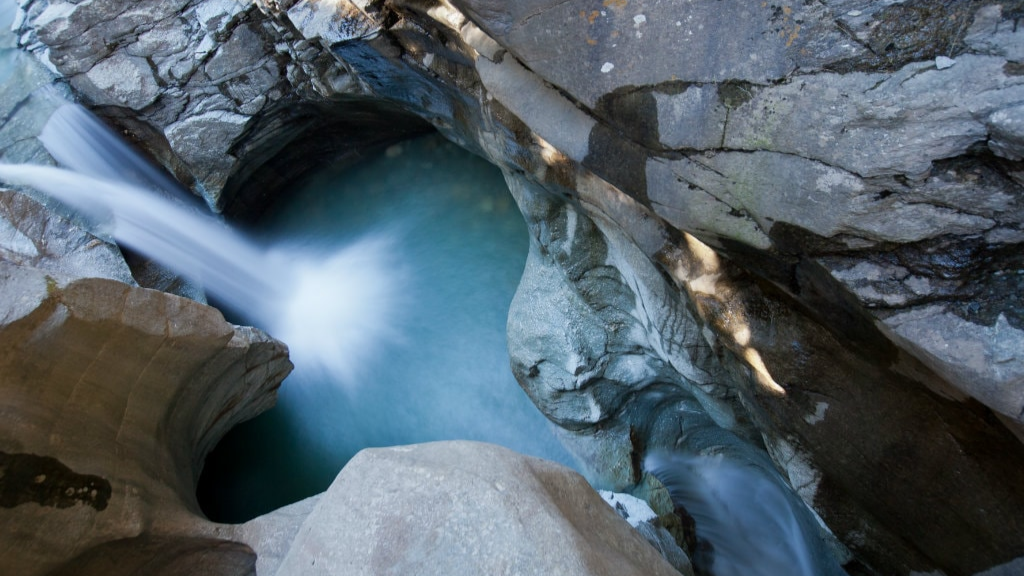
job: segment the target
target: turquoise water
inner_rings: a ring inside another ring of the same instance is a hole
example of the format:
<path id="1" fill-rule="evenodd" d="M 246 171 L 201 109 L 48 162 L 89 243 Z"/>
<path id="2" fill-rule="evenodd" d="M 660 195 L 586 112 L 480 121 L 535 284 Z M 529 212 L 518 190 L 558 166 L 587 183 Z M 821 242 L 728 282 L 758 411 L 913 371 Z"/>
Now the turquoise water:
<path id="1" fill-rule="evenodd" d="M 201 505 L 212 520 L 238 522 L 325 490 L 345 462 L 362 448 L 451 439 L 470 439 L 490 442 L 571 465 L 572 459 L 552 434 L 551 424 L 538 412 L 511 376 L 505 338 L 507 311 L 525 264 L 528 245 L 527 229 L 497 169 L 436 135 L 399 144 L 354 168 L 324 171 L 278 204 L 258 227 L 267 244 L 297 243 L 305 251 L 328 251 L 365 235 L 384 233 L 395 238 L 393 259 L 404 284 L 397 331 L 360 368 L 355 386 L 341 386 L 298 368 L 281 389 L 277 408 L 233 430 L 208 458 L 199 493 Z"/>

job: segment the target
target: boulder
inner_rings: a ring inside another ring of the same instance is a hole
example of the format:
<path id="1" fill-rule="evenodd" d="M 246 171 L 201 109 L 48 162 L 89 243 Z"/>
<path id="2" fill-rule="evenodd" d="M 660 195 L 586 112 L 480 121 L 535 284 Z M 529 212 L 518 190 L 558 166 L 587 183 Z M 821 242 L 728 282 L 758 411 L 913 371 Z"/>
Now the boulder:
<path id="1" fill-rule="evenodd" d="M 414 574 L 431 575 L 473 574 L 656 575 L 675 576 L 679 573 L 597 494 L 582 477 L 562 465 L 516 453 L 502 447 L 474 442 L 452 441 L 361 451 L 346 465 L 303 524 L 277 574 L 282 575 Z"/>

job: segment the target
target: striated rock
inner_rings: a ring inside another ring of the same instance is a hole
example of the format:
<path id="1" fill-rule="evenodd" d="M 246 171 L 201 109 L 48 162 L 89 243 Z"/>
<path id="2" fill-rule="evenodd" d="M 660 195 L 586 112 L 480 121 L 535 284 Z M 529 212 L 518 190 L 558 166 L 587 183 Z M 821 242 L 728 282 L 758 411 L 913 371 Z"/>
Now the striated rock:
<path id="1" fill-rule="evenodd" d="M 644 574 L 672 576 L 678 573 L 593 490 L 582 477 L 561 465 L 515 453 L 493 445 L 457 441 L 361 451 L 347 464 L 305 522 L 278 574 L 416 574 L 433 575 L 502 573 L 587 575 Z"/>

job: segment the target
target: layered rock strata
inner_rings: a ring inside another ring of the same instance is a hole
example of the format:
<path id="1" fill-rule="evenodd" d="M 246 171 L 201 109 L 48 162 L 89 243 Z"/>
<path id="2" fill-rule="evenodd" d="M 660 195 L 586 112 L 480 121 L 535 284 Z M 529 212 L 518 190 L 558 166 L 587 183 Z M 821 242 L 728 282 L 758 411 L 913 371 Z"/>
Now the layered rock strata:
<path id="1" fill-rule="evenodd" d="M 416 132 L 415 116 L 503 169 L 531 229 L 531 256 L 508 323 L 514 371 L 531 397 L 595 466 L 591 479 L 598 485 L 645 494 L 653 483 L 638 465 L 649 448 L 682 448 L 760 461 L 766 454 L 841 543 L 822 541 L 853 572 L 974 574 L 1024 557 L 1024 535 L 1015 514 L 1024 507 L 1024 451 L 1018 438 L 1024 425 L 1021 243 L 1024 239 L 1021 181 L 1024 37 L 1016 30 L 1024 5 L 995 0 L 879 3 L 842 0 L 802 3 L 699 0 L 685 3 L 532 0 L 523 2 L 382 0 L 129 3 L 112 0 L 70 3 L 29 0 L 22 4 L 21 44 L 52 65 L 84 100 L 130 133 L 211 204 L 235 212 L 260 209 L 252 189 L 282 184 L 273 160 L 322 140 L 321 157 L 351 155 L 358 140 L 334 131 L 396 124 L 382 139 Z"/>

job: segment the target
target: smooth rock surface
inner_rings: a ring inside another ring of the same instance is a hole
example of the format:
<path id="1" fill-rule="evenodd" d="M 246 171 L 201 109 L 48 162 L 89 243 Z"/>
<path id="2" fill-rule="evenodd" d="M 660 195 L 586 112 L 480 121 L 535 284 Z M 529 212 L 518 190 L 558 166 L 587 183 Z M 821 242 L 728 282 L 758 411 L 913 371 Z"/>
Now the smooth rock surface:
<path id="1" fill-rule="evenodd" d="M 678 574 L 639 534 L 594 492 L 582 477 L 561 465 L 518 454 L 497 446 L 470 442 L 441 442 L 362 451 L 347 464 L 304 524 L 278 573 L 282 575 L 411 574 L 435 575 L 470 574 L 659 575 L 671 576 Z"/>
<path id="2" fill-rule="evenodd" d="M 66 566 L 51 573 L 55 576 L 130 576 L 144 574 L 155 576 L 179 576 L 188 574 L 198 576 L 256 576 L 255 555 L 247 546 L 235 542 L 197 538 L 136 537 L 109 542 L 98 546 L 69 562 Z"/>

